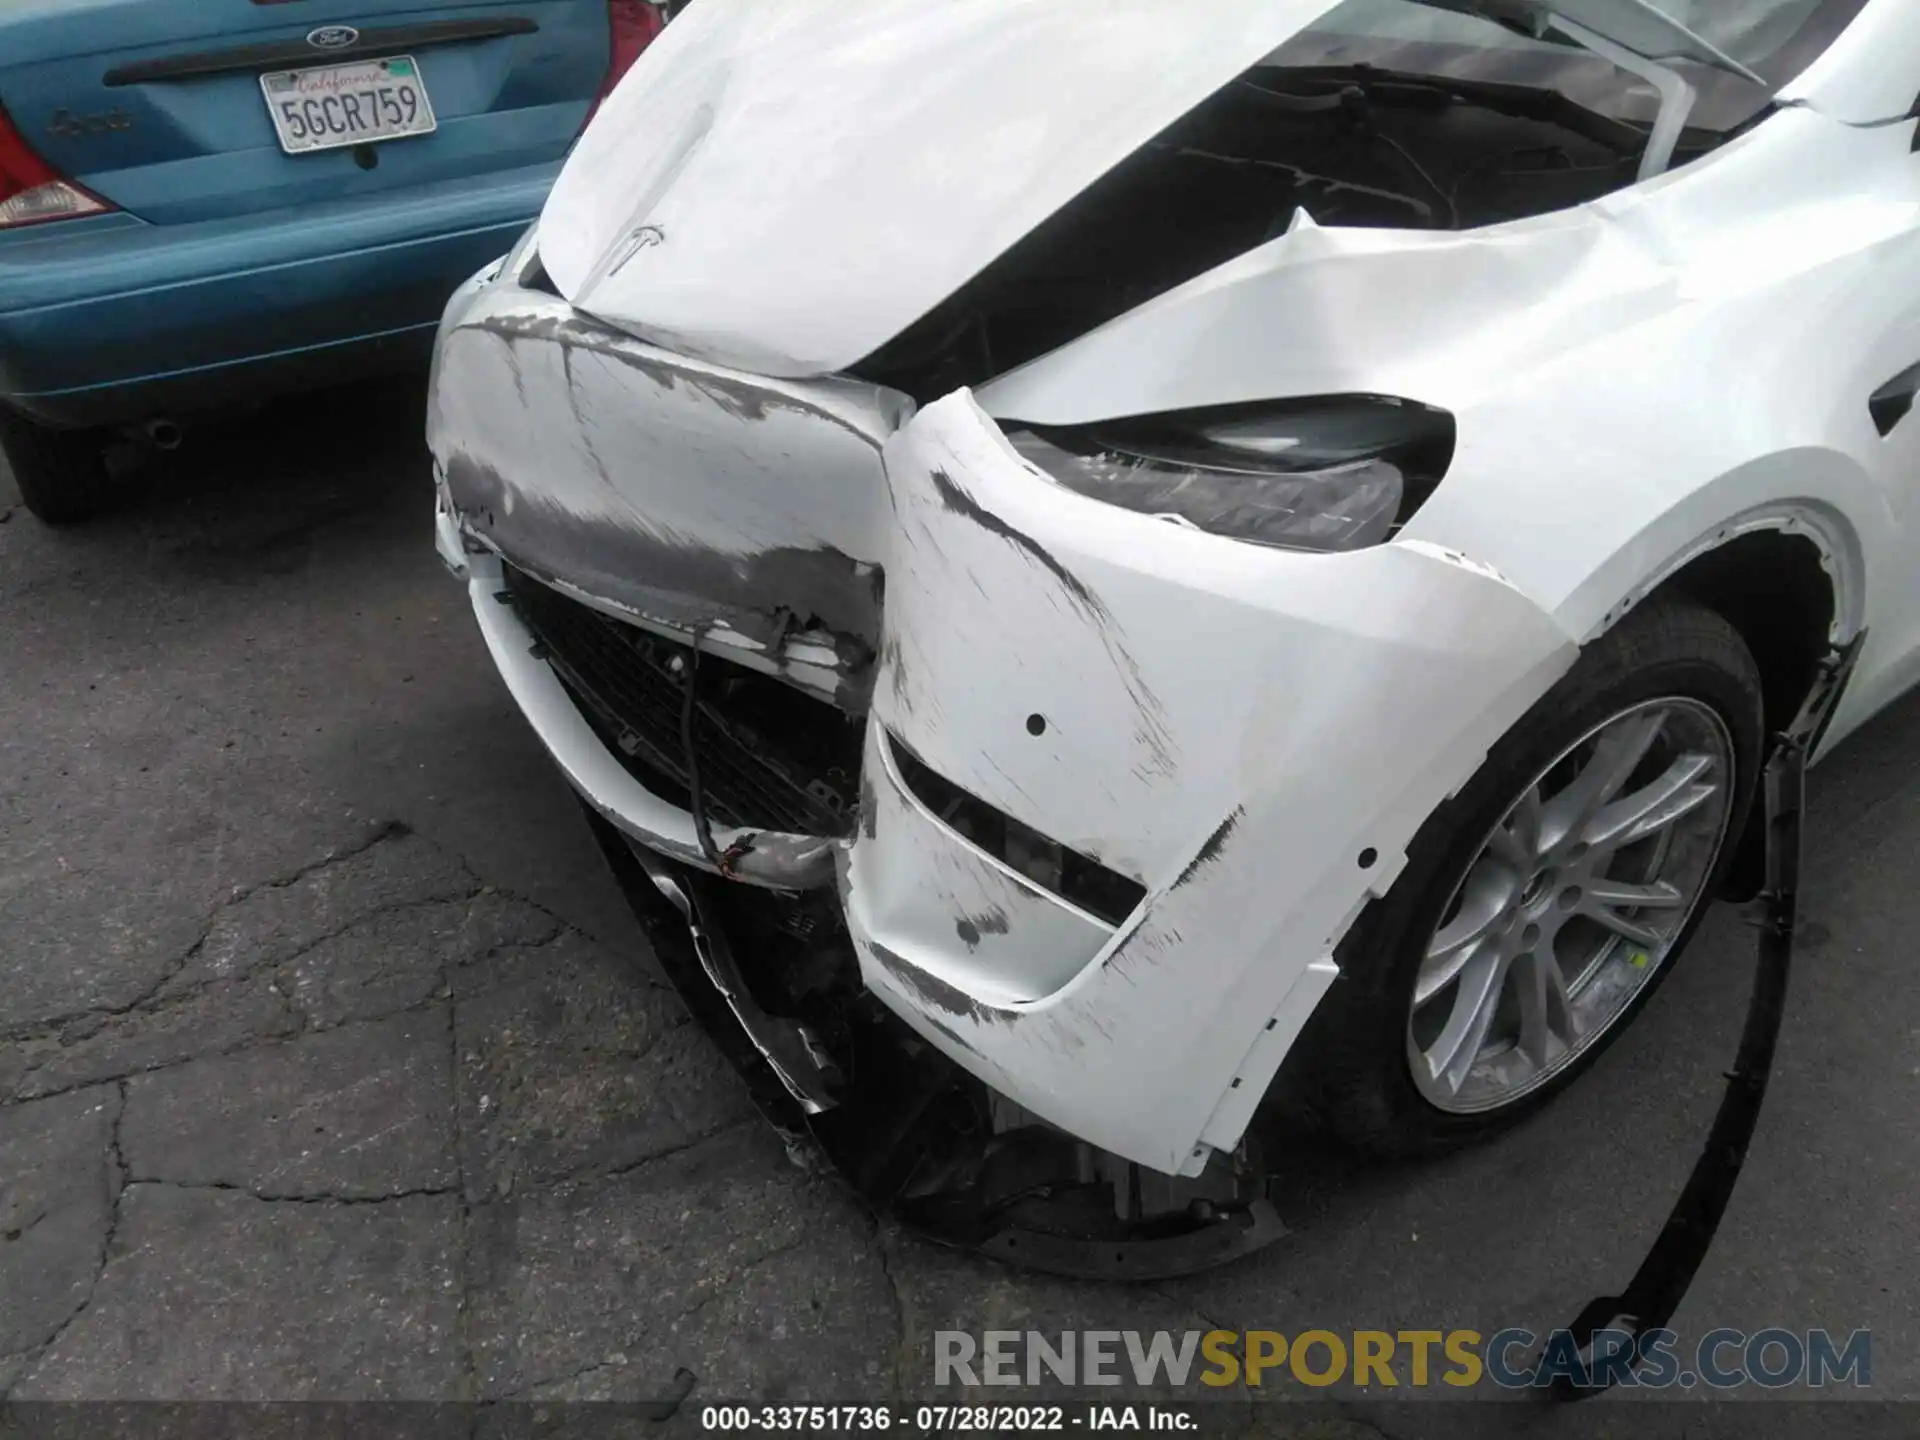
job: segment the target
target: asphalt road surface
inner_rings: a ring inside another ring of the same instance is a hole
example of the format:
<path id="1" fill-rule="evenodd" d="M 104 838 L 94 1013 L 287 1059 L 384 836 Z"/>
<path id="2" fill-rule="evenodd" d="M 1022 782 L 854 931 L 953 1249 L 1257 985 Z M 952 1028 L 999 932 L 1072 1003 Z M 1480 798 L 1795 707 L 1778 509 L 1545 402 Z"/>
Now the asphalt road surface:
<path id="1" fill-rule="evenodd" d="M 1677 1193 L 1716 1100 L 1745 1005 L 1753 934 L 1724 906 L 1628 1039 L 1549 1113 L 1500 1144 L 1422 1168 L 1368 1167 L 1281 1123 L 1279 1205 L 1293 1233 L 1271 1252 L 1223 1273 L 1136 1288 L 1041 1279 L 920 1244 L 791 1163 L 653 969 L 566 790 L 513 710 L 430 543 L 430 490 L 415 388 L 391 385 L 306 399 L 196 435 L 123 514 L 84 530 L 55 534 L 15 507 L 0 528 L 0 1389 L 12 1398 L 541 1400 L 654 1398 L 694 1377 L 680 1425 L 706 1400 L 909 1400 L 931 1394 L 938 1329 L 1546 1329 L 1626 1277 Z M 1920 1227 L 1920 998 L 1914 939 L 1920 904 L 1920 704 L 1884 717 L 1815 774 L 1806 927 L 1773 1094 L 1732 1214 L 1677 1324 L 1691 1337 L 1716 1327 L 1872 1330 L 1872 1397 L 1920 1399 L 1915 1236 Z M 1724 1405 L 1606 1400 L 1574 1412 L 1409 1393 L 1268 1383 L 1219 1412 L 1222 1426 L 1325 1436 L 1590 1432 L 1597 1414 L 1640 1435 L 1806 1433 L 1810 1410 L 1755 1389 Z M 1816 1405 L 1824 1433 L 1908 1433 L 1895 1406 Z"/>

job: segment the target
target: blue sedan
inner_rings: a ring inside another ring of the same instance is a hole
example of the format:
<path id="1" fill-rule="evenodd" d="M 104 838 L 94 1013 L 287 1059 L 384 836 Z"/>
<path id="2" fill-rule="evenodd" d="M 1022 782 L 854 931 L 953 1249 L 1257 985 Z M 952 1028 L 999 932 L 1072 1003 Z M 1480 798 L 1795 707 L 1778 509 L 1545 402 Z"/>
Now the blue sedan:
<path id="1" fill-rule="evenodd" d="M 564 156 L 596 106 L 665 22 L 666 6 L 627 0 L 0 0 L 0 442 L 28 508 L 48 523 L 73 523 L 98 511 L 113 491 L 105 452 L 125 436 L 176 444 L 181 417 L 222 404 L 417 362 L 427 354 L 441 309 L 459 282 L 507 249 L 537 214 Z"/>

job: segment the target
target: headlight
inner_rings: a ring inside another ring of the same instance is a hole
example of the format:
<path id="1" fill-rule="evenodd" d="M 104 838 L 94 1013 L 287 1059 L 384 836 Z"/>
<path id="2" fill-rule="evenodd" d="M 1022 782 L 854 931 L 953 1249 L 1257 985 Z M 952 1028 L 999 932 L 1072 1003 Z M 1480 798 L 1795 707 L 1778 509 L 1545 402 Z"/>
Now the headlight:
<path id="1" fill-rule="evenodd" d="M 1455 436 L 1453 418 L 1445 411 L 1390 397 L 1351 395 L 1234 406 L 1106 422 L 1071 429 L 1036 427 L 1008 431 L 1015 449 L 1058 483 L 1082 495 L 1223 536 L 1265 545 L 1320 551 L 1345 551 L 1380 543 L 1432 492 L 1451 462 Z"/>

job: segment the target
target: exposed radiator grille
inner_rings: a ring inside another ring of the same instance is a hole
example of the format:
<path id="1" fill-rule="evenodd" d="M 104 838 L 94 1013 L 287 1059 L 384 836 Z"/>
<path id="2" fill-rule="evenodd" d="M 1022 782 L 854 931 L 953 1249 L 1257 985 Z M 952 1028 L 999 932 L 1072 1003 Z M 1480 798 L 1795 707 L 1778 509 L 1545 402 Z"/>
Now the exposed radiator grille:
<path id="1" fill-rule="evenodd" d="M 706 812 L 715 825 L 816 835 L 850 835 L 857 796 L 862 731 L 860 723 L 782 683 L 716 657 L 701 655 L 693 736 Z M 615 619 L 509 568 L 506 585 L 516 610 L 539 642 L 548 661 L 598 733 L 635 777 L 665 798 L 687 805 L 691 780 L 681 729 L 689 648 Z"/>

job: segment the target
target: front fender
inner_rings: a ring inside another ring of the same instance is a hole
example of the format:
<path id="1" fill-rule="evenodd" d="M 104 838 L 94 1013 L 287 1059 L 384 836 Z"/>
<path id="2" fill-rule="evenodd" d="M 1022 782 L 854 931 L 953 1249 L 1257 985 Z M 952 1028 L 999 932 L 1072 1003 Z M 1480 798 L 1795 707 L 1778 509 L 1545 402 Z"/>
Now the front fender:
<path id="1" fill-rule="evenodd" d="M 884 459 L 896 517 L 866 775 L 878 794 L 844 867 L 847 912 L 867 986 L 941 1051 L 1030 1110 L 1100 1147 L 1167 1172 L 1197 1173 L 1212 1148 L 1234 1145 L 1284 1054 L 1333 976 L 1332 949 L 1367 900 L 1388 890 L 1422 821 L 1471 774 L 1494 741 L 1574 663 L 1573 638 L 1497 573 L 1455 552 L 1408 542 L 1337 556 L 1249 547 L 1104 505 L 1058 487 L 1020 457 L 964 391 L 930 406 L 888 442 Z M 904 783 L 886 748 L 896 742 L 960 790 L 1139 883 L 1146 898 L 1120 923 L 1105 923 L 1040 888 L 953 829 Z"/>

